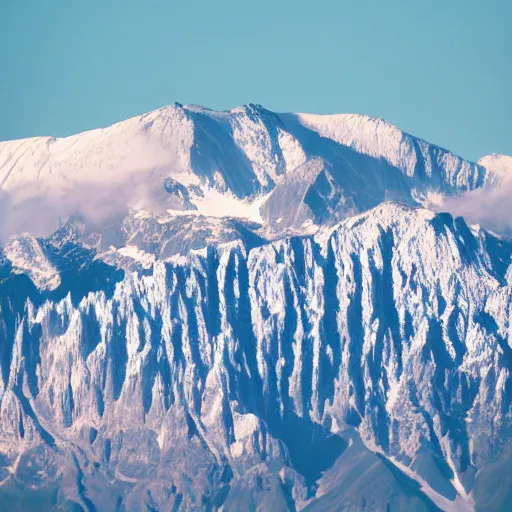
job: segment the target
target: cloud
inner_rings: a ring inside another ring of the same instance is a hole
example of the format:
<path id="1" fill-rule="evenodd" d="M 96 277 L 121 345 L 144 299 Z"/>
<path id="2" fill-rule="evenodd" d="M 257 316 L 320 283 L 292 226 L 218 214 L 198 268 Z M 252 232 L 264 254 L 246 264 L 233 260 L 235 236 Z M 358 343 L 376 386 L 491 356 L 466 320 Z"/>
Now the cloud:
<path id="1" fill-rule="evenodd" d="M 129 147 L 103 147 L 94 152 L 72 154 L 69 159 L 57 159 L 52 162 L 52 173 L 41 180 L 28 178 L 7 190 L 0 190 L 0 240 L 4 240 L 13 235 L 25 232 L 38 236 L 46 236 L 55 231 L 63 220 L 73 215 L 80 215 L 92 226 L 99 226 L 128 213 L 129 209 L 145 209 L 158 214 L 167 208 L 170 195 L 164 188 L 165 178 L 180 172 L 175 156 L 167 149 L 141 136 L 131 136 Z M 24 173 L 21 167 L 17 173 Z"/>
<path id="2" fill-rule="evenodd" d="M 463 216 L 468 224 L 478 224 L 485 228 L 498 233 L 507 234 L 512 234 L 512 180 L 508 180 L 495 187 L 476 190 L 467 193 L 460 196 L 448 198 L 441 204 L 440 209 L 450 212 L 453 216 Z"/>
<path id="3" fill-rule="evenodd" d="M 12 235 L 27 232 L 35 236 L 46 236 L 55 231 L 63 220 L 73 215 L 80 215 L 92 226 L 100 227 L 113 219 L 125 216 L 131 208 L 148 210 L 153 213 L 162 213 L 168 206 L 169 193 L 164 190 L 163 180 L 158 179 L 147 183 L 129 181 L 117 182 L 107 184 L 89 183 L 76 184 L 63 195 L 49 194 L 21 198 L 15 193 L 0 193 L 0 239 L 4 240 Z"/>

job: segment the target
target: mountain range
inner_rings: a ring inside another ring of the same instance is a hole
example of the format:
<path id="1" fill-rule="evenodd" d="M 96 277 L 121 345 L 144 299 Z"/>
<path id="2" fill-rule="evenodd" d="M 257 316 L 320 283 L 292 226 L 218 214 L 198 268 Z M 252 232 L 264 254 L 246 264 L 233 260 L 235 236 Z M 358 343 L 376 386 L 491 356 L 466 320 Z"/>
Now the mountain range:
<path id="1" fill-rule="evenodd" d="M 511 510 L 512 502 L 512 390 L 512 241 L 508 225 L 492 230 L 446 211 L 452 203 L 499 191 L 507 197 L 512 177 L 512 157 L 492 154 L 474 163 L 402 131 L 384 120 L 360 115 L 279 114 L 252 104 L 224 112 L 179 103 L 104 128 L 60 139 L 46 137 L 0 142 L 0 510 L 139 511 L 238 510 L 307 511 Z"/>

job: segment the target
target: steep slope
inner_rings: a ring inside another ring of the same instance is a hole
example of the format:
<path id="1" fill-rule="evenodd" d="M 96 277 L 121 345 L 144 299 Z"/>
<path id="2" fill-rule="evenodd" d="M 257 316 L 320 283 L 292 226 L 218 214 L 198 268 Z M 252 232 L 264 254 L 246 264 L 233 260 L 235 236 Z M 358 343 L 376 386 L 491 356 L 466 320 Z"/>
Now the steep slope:
<path id="1" fill-rule="evenodd" d="M 499 482 L 495 475 L 511 464 L 512 340 L 512 245 L 508 241 L 467 226 L 462 219 L 394 203 L 387 203 L 310 237 L 297 237 L 248 248 L 238 241 L 192 253 L 176 263 L 156 262 L 146 275 L 121 271 L 95 258 L 95 249 L 88 249 L 68 235 L 29 243 L 46 268 L 58 269 L 61 281 L 50 287 L 35 286 L 27 269 L 4 256 L 0 270 L 0 479 L 1 502 L 23 504 L 27 510 L 35 500 L 56 507 L 90 510 L 219 510 L 334 510 L 341 506 L 353 510 L 506 510 L 511 504 L 509 475 Z"/>

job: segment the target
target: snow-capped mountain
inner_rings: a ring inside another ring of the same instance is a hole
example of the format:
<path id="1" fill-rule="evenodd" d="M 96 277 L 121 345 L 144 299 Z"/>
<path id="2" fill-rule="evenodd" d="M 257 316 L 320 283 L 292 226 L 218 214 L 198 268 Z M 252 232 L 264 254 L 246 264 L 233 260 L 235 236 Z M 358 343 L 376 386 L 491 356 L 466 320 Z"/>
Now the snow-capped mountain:
<path id="1" fill-rule="evenodd" d="M 224 112 L 216 112 L 200 107 L 176 104 L 108 127 L 61 139 L 39 138 L 0 143 L 0 188 L 3 194 L 2 227 L 5 235 L 21 231 L 52 232 L 60 219 L 78 211 L 95 223 L 124 214 L 131 208 L 159 213 L 169 210 L 212 216 L 235 216 L 261 223 L 267 236 L 274 238 L 285 233 L 313 232 L 318 224 L 334 224 L 347 216 L 364 211 L 388 200 L 427 205 L 444 197 L 499 182 L 510 162 L 496 163 L 496 159 L 483 159 L 481 165 L 468 162 L 445 150 L 409 135 L 382 120 L 356 115 L 321 116 L 302 114 L 276 114 L 254 104 Z M 38 216 L 27 215 L 27 211 L 38 211 Z"/>
<path id="2" fill-rule="evenodd" d="M 403 132 L 382 120 L 353 115 L 275 114 L 255 104 L 224 112 L 177 104 L 106 128 L 62 139 L 40 138 L 0 143 L 0 208 L 5 212 L 0 260 L 0 510 L 9 510 L 221 510 L 352 510 L 356 511 L 445 510 L 508 510 L 512 505 L 512 479 L 506 470 L 512 463 L 512 241 L 438 210 L 447 199 L 507 186 L 512 170 L 509 157 L 491 155 L 474 164 Z"/>

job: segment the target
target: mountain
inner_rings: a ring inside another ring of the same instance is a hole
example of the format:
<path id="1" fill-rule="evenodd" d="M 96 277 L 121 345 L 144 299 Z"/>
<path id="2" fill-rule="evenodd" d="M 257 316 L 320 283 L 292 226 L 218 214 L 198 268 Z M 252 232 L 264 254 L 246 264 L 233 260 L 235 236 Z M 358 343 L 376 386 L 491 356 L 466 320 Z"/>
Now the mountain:
<path id="1" fill-rule="evenodd" d="M 265 236 L 270 238 L 315 231 L 315 226 L 327 223 L 333 225 L 347 216 L 367 210 L 388 199 L 427 206 L 443 197 L 497 183 L 503 176 L 504 165 L 480 165 L 469 162 L 441 148 L 404 133 L 385 121 L 358 115 L 323 116 L 303 114 L 275 114 L 258 105 L 249 105 L 226 112 L 216 112 L 201 107 L 176 104 L 105 128 L 60 139 L 45 137 L 0 143 L 0 189 L 3 195 L 2 230 L 5 236 L 24 230 L 47 234 L 55 229 L 59 219 L 67 217 L 77 209 L 91 221 L 102 222 L 127 213 L 131 208 L 159 213 L 169 210 L 212 216 L 234 216 L 260 223 Z M 294 198 L 288 208 L 280 208 L 288 194 Z M 37 217 L 25 213 L 35 209 L 40 213 Z"/>
<path id="2" fill-rule="evenodd" d="M 481 158 L 478 162 L 478 164 L 484 167 L 494 176 L 497 181 L 501 181 L 505 179 L 510 179 L 512 174 L 512 157 L 510 156 L 493 153 L 494 154 L 487 155 Z"/>
<path id="3" fill-rule="evenodd" d="M 41 138 L 0 143 L 1 208 L 6 212 L 0 258 L 0 510 L 266 510 L 443 511 L 508 510 L 512 507 L 512 479 L 507 470 L 512 462 L 512 240 L 436 210 L 443 199 L 497 188 L 507 181 L 510 160 L 493 154 L 474 164 L 405 133 L 382 120 L 352 115 L 275 114 L 255 104 L 224 112 L 177 104 L 107 128 L 62 139 Z"/>

